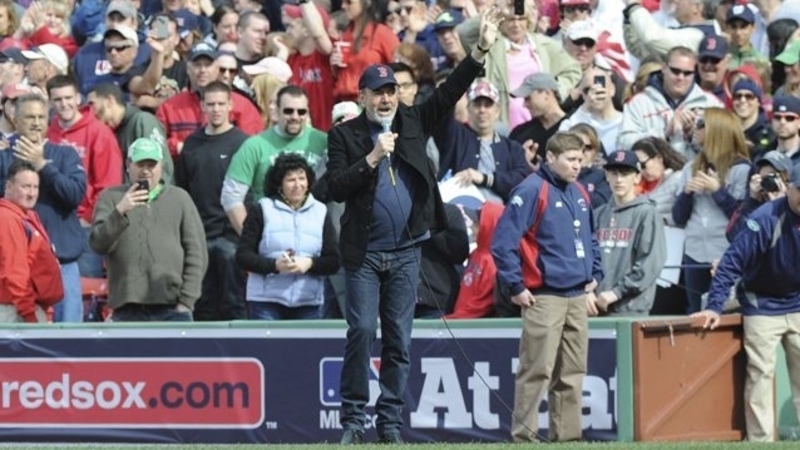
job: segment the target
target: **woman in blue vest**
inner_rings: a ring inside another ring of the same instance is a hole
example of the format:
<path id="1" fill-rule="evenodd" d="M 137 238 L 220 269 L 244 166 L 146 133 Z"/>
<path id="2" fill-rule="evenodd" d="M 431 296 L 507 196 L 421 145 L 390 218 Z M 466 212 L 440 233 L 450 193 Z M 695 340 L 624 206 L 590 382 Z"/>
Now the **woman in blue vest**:
<path id="1" fill-rule="evenodd" d="M 315 180 L 314 172 L 305 159 L 299 154 L 280 153 L 265 176 L 265 198 L 249 206 L 237 250 L 237 262 L 248 274 L 246 295 L 250 320 L 279 320 L 316 319 L 321 318 L 322 306 L 325 294 L 325 277 L 334 273 L 339 269 L 338 239 L 326 206 L 311 195 L 310 189 Z"/>

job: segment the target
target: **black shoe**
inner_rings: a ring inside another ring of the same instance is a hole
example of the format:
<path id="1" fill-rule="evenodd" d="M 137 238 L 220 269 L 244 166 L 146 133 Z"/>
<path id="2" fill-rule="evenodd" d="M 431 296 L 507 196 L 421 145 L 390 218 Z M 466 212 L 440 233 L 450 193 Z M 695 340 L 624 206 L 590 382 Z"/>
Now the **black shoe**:
<path id="1" fill-rule="evenodd" d="M 350 429 L 345 430 L 342 438 L 340 442 L 341 445 L 356 445 L 363 444 L 363 432 L 358 430 Z"/>
<path id="2" fill-rule="evenodd" d="M 386 444 L 405 444 L 401 437 L 399 433 L 390 433 L 384 435 L 379 439 L 379 443 Z"/>

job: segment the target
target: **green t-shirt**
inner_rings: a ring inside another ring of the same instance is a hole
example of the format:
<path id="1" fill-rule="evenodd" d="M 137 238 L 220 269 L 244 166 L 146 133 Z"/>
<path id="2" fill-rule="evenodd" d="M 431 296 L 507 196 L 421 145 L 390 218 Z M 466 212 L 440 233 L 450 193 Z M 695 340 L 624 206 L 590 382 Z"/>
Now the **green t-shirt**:
<path id="1" fill-rule="evenodd" d="M 253 200 L 257 201 L 264 197 L 264 183 L 266 174 L 279 154 L 286 152 L 302 154 L 312 168 L 316 167 L 323 157 L 327 147 L 327 134 L 308 126 L 298 137 L 284 138 L 277 133 L 275 127 L 271 127 L 267 130 L 247 139 L 235 154 L 227 171 L 226 176 L 238 182 L 248 185 L 254 196 Z"/>

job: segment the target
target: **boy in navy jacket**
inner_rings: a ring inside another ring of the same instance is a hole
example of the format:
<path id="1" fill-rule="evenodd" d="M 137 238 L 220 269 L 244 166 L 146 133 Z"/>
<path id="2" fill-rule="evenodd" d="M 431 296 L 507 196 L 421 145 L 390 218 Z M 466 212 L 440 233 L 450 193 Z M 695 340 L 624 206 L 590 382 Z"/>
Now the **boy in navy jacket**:
<path id="1" fill-rule="evenodd" d="M 537 441 L 539 405 L 543 388 L 549 387 L 550 424 L 548 441 L 580 440 L 582 435 L 582 385 L 585 372 L 588 346 L 588 307 L 595 308 L 596 300 L 593 291 L 602 278 L 600 249 L 594 236 L 591 206 L 588 193 L 576 181 L 581 169 L 584 143 L 576 134 L 556 133 L 548 142 L 546 150 L 547 163 L 537 173 L 528 177 L 511 191 L 510 199 L 494 233 L 492 252 L 498 271 L 498 279 L 508 290 L 514 303 L 522 307 L 523 329 L 520 346 L 519 366 L 516 374 L 514 417 L 518 419 L 511 426 L 512 439 L 517 442 Z M 558 393 L 551 387 L 558 386 Z"/>

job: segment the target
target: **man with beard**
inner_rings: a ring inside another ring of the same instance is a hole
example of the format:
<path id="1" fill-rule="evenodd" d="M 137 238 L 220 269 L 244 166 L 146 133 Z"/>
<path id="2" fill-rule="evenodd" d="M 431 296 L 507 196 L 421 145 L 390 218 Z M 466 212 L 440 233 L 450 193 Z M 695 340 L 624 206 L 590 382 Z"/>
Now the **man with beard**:
<path id="1" fill-rule="evenodd" d="M 201 42 L 193 47 L 189 54 L 187 66 L 191 90 L 182 92 L 165 101 L 157 110 L 156 116 L 166 128 L 168 148 L 173 158 L 177 159 L 188 136 L 202 126 L 204 122 L 200 103 L 199 92 L 212 82 L 217 80 L 219 70 L 215 59 L 217 55 L 215 49 L 205 42 Z M 260 114 L 254 105 L 246 98 L 236 93 L 232 93 L 233 106 L 231 112 L 231 122 L 249 135 L 260 132 L 263 128 Z"/>
<path id="2" fill-rule="evenodd" d="M 175 179 L 176 185 L 187 191 L 196 205 L 204 227 L 210 268 L 203 280 L 202 293 L 195 306 L 193 316 L 196 321 L 239 320 L 247 318 L 244 293 L 245 277 L 235 262 L 237 235 L 231 226 L 220 203 L 220 197 L 225 173 L 233 156 L 249 136 L 230 123 L 229 115 L 232 107 L 230 87 L 221 81 L 216 81 L 209 84 L 202 92 L 202 107 L 208 123 L 187 138 L 183 153 L 176 166 Z"/>
<path id="3" fill-rule="evenodd" d="M 264 197 L 264 189 L 265 175 L 277 156 L 282 152 L 299 153 L 315 168 L 321 161 L 327 147 L 327 137 L 325 133 L 308 125 L 309 111 L 308 97 L 303 89 L 289 84 L 279 90 L 276 97 L 277 121 L 275 125 L 261 133 L 247 139 L 233 158 L 226 174 L 222 190 L 221 202 L 237 234 L 241 234 L 242 227 L 246 216 L 245 198 L 249 190 L 252 194 L 255 202 Z"/>
<path id="4" fill-rule="evenodd" d="M 800 137 L 798 134 L 800 131 L 800 99 L 787 95 L 774 97 L 773 102 L 772 127 L 776 137 L 777 143 L 775 148 L 786 156 L 791 159 L 793 165 L 800 165 Z"/>
<path id="5" fill-rule="evenodd" d="M 162 124 L 154 115 L 124 101 L 124 94 L 120 87 L 112 83 L 103 83 L 94 87 L 88 96 L 87 101 L 98 119 L 113 130 L 119 147 L 123 153 L 123 161 L 127 158 L 125 151 L 139 138 L 146 137 L 161 144 L 165 153 L 162 162 L 162 179 L 171 180 L 173 176 L 174 166 L 171 158 L 167 158 L 168 154 L 164 129 Z M 127 163 L 123 162 L 123 176 L 126 183 L 130 179 L 126 169 Z"/>
<path id="6" fill-rule="evenodd" d="M 48 110 L 46 101 L 37 94 L 28 94 L 17 98 L 15 119 L 18 133 L 10 137 L 8 150 L 0 152 L 0 186 L 5 186 L 5 174 L 15 159 L 31 163 L 38 173 L 40 180 L 39 198 L 34 209 L 38 214 L 55 248 L 60 267 L 63 283 L 64 297 L 53 319 L 59 322 L 67 318 L 82 317 L 82 298 L 78 260 L 83 250 L 84 235 L 77 214 L 78 208 L 86 196 L 87 177 L 81 159 L 72 147 L 55 144 L 46 140 L 45 133 L 47 128 Z"/>
<path id="7" fill-rule="evenodd" d="M 751 157 L 755 160 L 759 156 L 774 148 L 775 135 L 771 127 L 765 111 L 761 106 L 763 92 L 756 82 L 747 77 L 736 82 L 732 89 L 733 111 L 741 121 L 749 148 Z"/>

